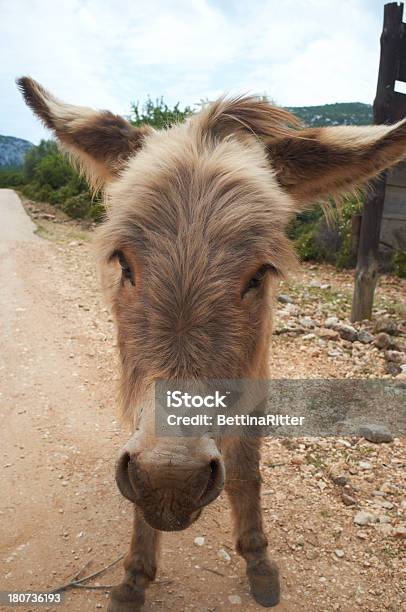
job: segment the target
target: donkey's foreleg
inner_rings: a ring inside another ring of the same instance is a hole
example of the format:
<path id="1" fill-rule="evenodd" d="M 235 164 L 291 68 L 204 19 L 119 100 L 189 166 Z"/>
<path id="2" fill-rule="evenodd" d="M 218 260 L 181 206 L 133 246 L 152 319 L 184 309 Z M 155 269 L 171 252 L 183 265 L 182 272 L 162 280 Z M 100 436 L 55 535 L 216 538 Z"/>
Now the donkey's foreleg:
<path id="1" fill-rule="evenodd" d="M 154 529 L 148 525 L 137 508 L 134 508 L 134 524 L 130 550 L 124 561 L 125 575 L 123 582 L 112 589 L 108 608 L 108 612 L 134 612 L 140 610 L 145 600 L 145 591 L 150 582 L 154 580 L 156 575 L 158 555 L 160 532 Z"/>
<path id="2" fill-rule="evenodd" d="M 236 541 L 236 550 L 247 562 L 246 570 L 252 594 L 256 601 L 264 607 L 272 607 L 279 602 L 280 593 L 278 567 L 267 557 L 267 547 L 268 543 L 263 529 L 260 499 L 261 476 L 259 471 L 260 443 L 260 438 L 236 439 L 225 443 L 224 451 L 226 468 L 226 483 L 225 487 L 231 504 L 234 522 Z"/>

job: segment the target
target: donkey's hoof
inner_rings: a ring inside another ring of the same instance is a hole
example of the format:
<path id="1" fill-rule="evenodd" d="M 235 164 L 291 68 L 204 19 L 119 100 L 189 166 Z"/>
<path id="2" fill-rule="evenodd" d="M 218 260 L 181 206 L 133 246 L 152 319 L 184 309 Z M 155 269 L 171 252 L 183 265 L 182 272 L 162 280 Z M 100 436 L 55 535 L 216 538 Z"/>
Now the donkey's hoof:
<path id="1" fill-rule="evenodd" d="M 252 595 L 257 603 L 264 607 L 272 607 L 278 604 L 280 600 L 280 593 L 279 574 L 277 566 L 267 559 L 252 560 L 247 563 L 247 576 L 249 580 Z"/>
<path id="2" fill-rule="evenodd" d="M 136 590 L 132 588 L 126 583 L 122 583 L 111 590 L 107 612 L 138 612 L 142 610 L 142 607 L 145 601 L 145 595 L 143 590 Z"/>

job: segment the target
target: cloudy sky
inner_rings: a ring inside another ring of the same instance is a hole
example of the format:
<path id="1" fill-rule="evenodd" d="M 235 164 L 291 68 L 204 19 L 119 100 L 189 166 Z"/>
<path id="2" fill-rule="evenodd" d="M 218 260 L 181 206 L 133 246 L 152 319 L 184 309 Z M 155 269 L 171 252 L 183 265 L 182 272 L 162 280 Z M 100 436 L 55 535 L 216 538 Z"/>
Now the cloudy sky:
<path id="1" fill-rule="evenodd" d="M 375 93 L 384 0 L 252 0 L 246 2 L 228 0 L 0 0 L 0 133 L 25 138 L 35 143 L 48 134 L 24 106 L 14 84 L 15 76 L 30 74 L 64 101 L 113 110 L 122 114 L 129 114 L 130 102 L 163 95 L 168 103 L 194 104 L 202 99 L 211 99 L 223 92 L 266 93 L 280 105 L 310 105 L 348 101 L 372 102 Z"/>

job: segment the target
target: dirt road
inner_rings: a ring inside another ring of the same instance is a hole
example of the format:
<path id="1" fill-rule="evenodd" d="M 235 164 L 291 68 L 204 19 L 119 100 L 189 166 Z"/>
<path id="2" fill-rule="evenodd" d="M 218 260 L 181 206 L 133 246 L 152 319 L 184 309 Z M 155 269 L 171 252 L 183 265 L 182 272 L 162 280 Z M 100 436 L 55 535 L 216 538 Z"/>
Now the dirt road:
<path id="1" fill-rule="evenodd" d="M 113 323 L 99 293 L 91 245 L 72 230 L 61 229 L 48 241 L 33 234 L 33 226 L 13 191 L 0 190 L 0 416 L 1 438 L 0 465 L 2 474 L 0 504 L 1 590 L 47 590 L 64 583 L 89 561 L 86 574 L 109 564 L 128 548 L 131 526 L 131 505 L 118 494 L 113 477 L 114 457 L 127 436 L 115 419 L 115 388 L 116 366 Z M 399 538 L 386 537 L 371 526 L 363 530 L 353 525 L 354 508 L 344 506 L 334 485 L 325 477 L 322 466 L 331 452 L 335 462 L 342 449 L 339 444 L 328 450 L 324 440 L 312 447 L 293 446 L 290 450 L 276 441 L 267 441 L 264 462 L 264 514 L 273 552 L 281 567 L 284 599 L 276 610 L 400 610 L 404 604 L 400 575 L 401 551 Z M 183 611 L 263 610 L 250 600 L 243 565 L 232 549 L 232 536 L 226 500 L 222 497 L 208 508 L 201 520 L 186 532 L 168 534 L 164 536 L 161 566 L 157 581 L 149 590 L 146 610 Z M 397 441 L 370 453 L 373 480 L 354 475 L 360 504 L 370 502 L 372 491 L 388 480 L 393 488 L 389 498 L 396 513 L 404 493 L 398 483 L 397 465 L 405 461 L 404 446 Z M 67 591 L 62 610 L 81 612 L 106 607 L 107 590 L 76 590 Z M 108 585 L 118 583 L 122 568 L 119 564 L 91 584 Z M 307 453 L 321 453 L 322 463 L 304 461 L 303 447 Z M 354 454 L 354 462 L 366 454 L 359 447 L 345 451 Z M 204 536 L 204 546 L 194 545 L 196 536 Z M 283 348 L 277 348 L 276 359 L 283 355 Z M 338 549 L 345 551 L 342 558 L 333 552 Z M 398 513 L 390 517 L 396 525 Z"/>

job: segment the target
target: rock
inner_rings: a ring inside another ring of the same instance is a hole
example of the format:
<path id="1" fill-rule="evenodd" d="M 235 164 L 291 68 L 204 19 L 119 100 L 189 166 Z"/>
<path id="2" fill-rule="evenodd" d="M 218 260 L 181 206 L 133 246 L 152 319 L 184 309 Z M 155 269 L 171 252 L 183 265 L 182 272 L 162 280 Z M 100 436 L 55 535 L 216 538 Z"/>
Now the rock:
<path id="1" fill-rule="evenodd" d="M 318 336 L 323 339 L 326 340 L 338 340 L 339 336 L 338 332 L 330 328 L 323 328 L 318 331 Z"/>
<path id="2" fill-rule="evenodd" d="M 406 527 L 402 526 L 398 526 L 394 528 L 392 534 L 395 536 L 393 537 L 402 538 L 406 538 Z"/>
<path id="3" fill-rule="evenodd" d="M 201 536 L 194 538 L 194 544 L 198 546 L 203 546 L 205 542 L 205 538 Z"/>
<path id="4" fill-rule="evenodd" d="M 339 319 L 335 316 L 331 316 L 326 319 L 324 324 L 326 328 L 335 328 L 338 324 L 339 326 L 340 322 Z"/>
<path id="5" fill-rule="evenodd" d="M 283 304 L 293 304 L 294 302 L 294 300 L 288 295 L 284 294 L 280 294 L 277 298 L 278 302 L 282 303 Z"/>
<path id="6" fill-rule="evenodd" d="M 334 553 L 338 558 L 340 558 L 344 557 L 345 553 L 344 550 L 340 549 L 336 549 L 335 548 Z"/>
<path id="7" fill-rule="evenodd" d="M 368 470 L 372 469 L 372 465 L 370 462 L 366 461 L 360 461 L 358 465 L 363 470 Z"/>
<path id="8" fill-rule="evenodd" d="M 380 500 L 379 499 L 380 503 L 379 505 L 383 508 L 390 510 L 394 508 L 394 504 L 387 500 Z"/>
<path id="9" fill-rule="evenodd" d="M 378 522 L 381 524 L 390 524 L 391 520 L 387 515 L 379 515 L 378 518 Z"/>
<path id="10" fill-rule="evenodd" d="M 242 601 L 240 597 L 237 595 L 231 595 L 227 597 L 229 601 L 232 605 L 241 605 Z"/>
<path id="11" fill-rule="evenodd" d="M 392 362 L 396 364 L 402 365 L 406 363 L 406 354 L 402 352 L 393 350 L 387 350 L 384 355 L 386 360 L 390 362 Z"/>
<path id="12" fill-rule="evenodd" d="M 370 524 L 375 522 L 375 516 L 372 514 L 368 512 L 364 511 L 359 511 L 354 517 L 354 523 L 362 526 Z"/>
<path id="13" fill-rule="evenodd" d="M 225 549 L 220 549 L 217 554 L 221 559 L 227 562 L 229 562 L 231 561 L 231 557 Z"/>
<path id="14" fill-rule="evenodd" d="M 381 332 L 375 337 L 374 344 L 380 349 L 388 349 L 391 344 L 391 340 L 390 336 L 386 333 L 385 332 Z"/>
<path id="15" fill-rule="evenodd" d="M 355 342 L 358 338 L 358 332 L 353 326 L 344 324 L 341 324 L 336 326 L 336 330 L 337 330 L 341 338 L 350 342 Z"/>
<path id="16" fill-rule="evenodd" d="M 391 525 L 387 523 L 380 523 L 376 525 L 377 530 L 384 536 L 389 536 L 393 534 L 393 529 Z"/>
<path id="17" fill-rule="evenodd" d="M 331 479 L 333 483 L 339 486 L 345 486 L 348 482 L 348 477 L 344 474 L 336 474 L 332 473 L 331 475 Z"/>
<path id="18" fill-rule="evenodd" d="M 398 364 L 389 361 L 385 363 L 385 365 L 384 370 L 386 374 L 389 374 L 393 376 L 397 376 L 402 373 L 401 372 L 400 367 Z"/>
<path id="19" fill-rule="evenodd" d="M 305 328 L 306 329 L 311 329 L 315 327 L 315 323 L 314 322 L 310 317 L 306 316 L 299 319 L 299 325 Z"/>
<path id="20" fill-rule="evenodd" d="M 358 333 L 358 341 L 364 344 L 369 344 L 373 342 L 374 341 L 374 337 L 369 331 L 365 329 L 361 329 Z"/>
<path id="21" fill-rule="evenodd" d="M 377 424 L 370 424 L 361 426 L 359 430 L 359 434 L 367 440 L 376 444 L 383 443 L 388 443 L 393 441 L 393 436 L 389 429 L 385 425 Z"/>
<path id="22" fill-rule="evenodd" d="M 355 498 L 351 496 L 347 493 L 343 491 L 341 496 L 342 502 L 343 500 L 344 505 L 349 506 L 354 505 L 357 503 Z"/>
<path id="23" fill-rule="evenodd" d="M 376 321 L 374 329 L 375 333 L 379 333 L 383 332 L 391 335 L 395 335 L 397 332 L 397 325 L 395 321 L 389 319 L 383 318 L 381 318 Z"/>

